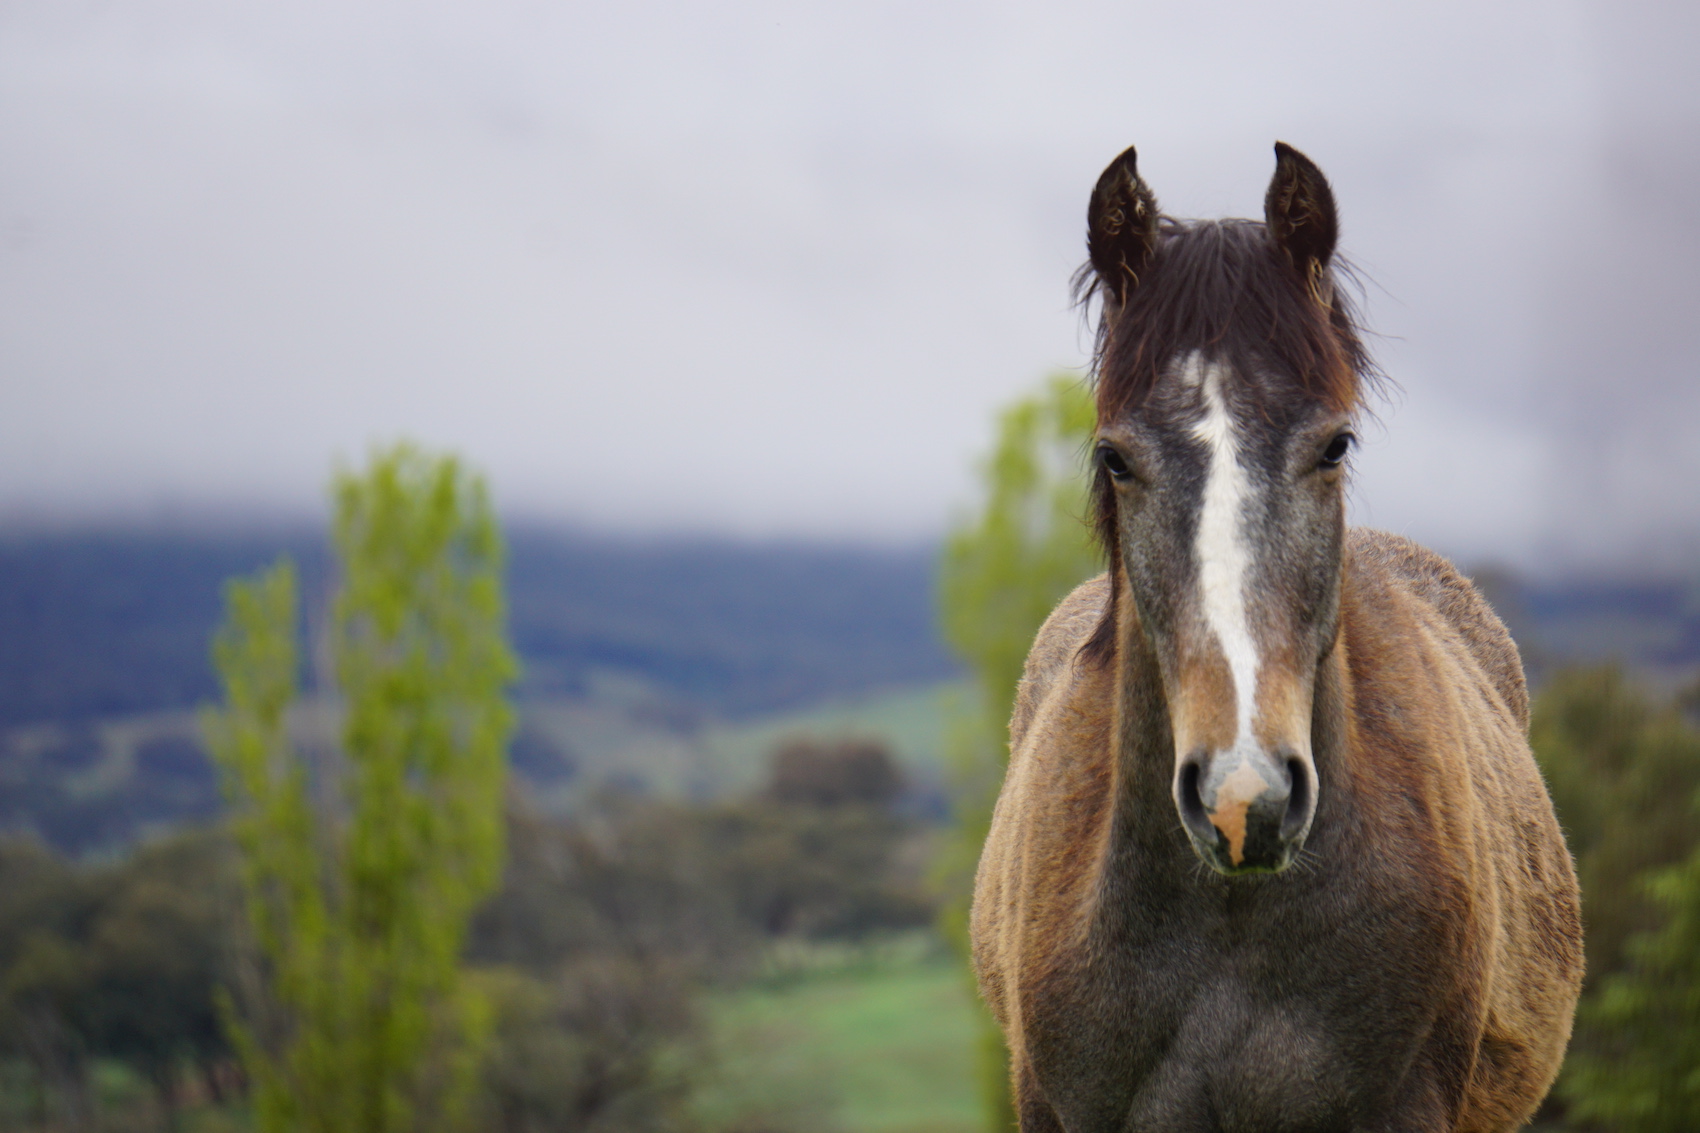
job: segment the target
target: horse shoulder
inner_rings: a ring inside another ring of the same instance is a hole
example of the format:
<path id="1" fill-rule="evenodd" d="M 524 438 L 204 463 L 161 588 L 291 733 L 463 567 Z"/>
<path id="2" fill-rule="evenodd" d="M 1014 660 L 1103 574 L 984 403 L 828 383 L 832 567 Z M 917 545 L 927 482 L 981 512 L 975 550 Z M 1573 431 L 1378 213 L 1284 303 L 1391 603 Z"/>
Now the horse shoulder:
<path id="1" fill-rule="evenodd" d="M 1025 664 L 1010 725 L 1010 758 L 977 871 L 970 925 L 974 962 L 984 997 L 1005 1028 L 1019 1025 L 1013 999 L 1030 976 L 1023 969 L 1066 941 L 1081 893 L 1094 876 L 1092 828 L 1108 809 L 1110 772 L 1108 670 L 1078 655 L 1107 606 L 1109 589 L 1104 575 L 1077 586 L 1053 611 L 1036 636 Z"/>
<path id="2" fill-rule="evenodd" d="M 1011 757 L 1020 747 L 1039 708 L 1056 687 L 1059 678 L 1066 678 L 1077 654 L 1098 625 L 1108 602 L 1109 586 L 1106 575 L 1101 574 L 1079 585 L 1056 606 L 1038 631 L 1025 661 L 1023 675 L 1017 690 L 1010 726 Z"/>
<path id="3" fill-rule="evenodd" d="M 1460 908 L 1473 911 L 1469 947 L 1482 957 L 1477 1004 L 1481 1032 L 1465 1128 L 1514 1128 L 1546 1091 L 1560 1064 L 1583 968 L 1578 896 L 1573 866 L 1527 739 L 1528 699 L 1518 653 L 1503 625 L 1469 582 L 1441 557 L 1408 540 L 1380 532 L 1353 530 L 1348 541 L 1350 621 L 1358 624 L 1348 639 L 1360 700 L 1360 738 L 1375 772 L 1413 777 L 1400 794 L 1427 800 L 1438 852 L 1470 894 Z M 1416 764 L 1392 758 L 1399 749 L 1423 754 Z"/>
<path id="4" fill-rule="evenodd" d="M 1433 610 L 1458 636 L 1520 729 L 1526 733 L 1529 721 L 1529 702 L 1526 681 L 1519 652 L 1506 627 L 1472 583 L 1445 558 L 1405 537 L 1367 528 L 1354 528 L 1348 534 L 1348 558 L 1361 569 L 1368 566 L 1390 577 Z"/>

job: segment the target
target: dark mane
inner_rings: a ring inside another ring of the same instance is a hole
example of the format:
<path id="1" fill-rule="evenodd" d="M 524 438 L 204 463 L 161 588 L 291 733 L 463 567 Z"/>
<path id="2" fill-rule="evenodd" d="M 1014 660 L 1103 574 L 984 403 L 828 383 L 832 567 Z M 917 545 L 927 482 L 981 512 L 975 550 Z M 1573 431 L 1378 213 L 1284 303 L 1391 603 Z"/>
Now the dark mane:
<path id="1" fill-rule="evenodd" d="M 1362 343 L 1355 310 L 1334 276 L 1345 273 L 1336 265 L 1325 272 L 1326 306 L 1273 244 L 1263 222 L 1237 219 L 1184 222 L 1163 216 L 1152 260 L 1122 306 L 1106 300 L 1097 331 L 1094 362 L 1099 420 L 1106 420 L 1140 404 L 1158 380 L 1163 366 L 1182 353 L 1200 351 L 1243 372 L 1259 365 L 1293 375 L 1306 395 L 1348 412 L 1377 373 Z M 1089 262 L 1075 275 L 1074 288 L 1077 303 L 1110 296 Z"/>
<path id="2" fill-rule="evenodd" d="M 1355 309 L 1340 281 L 1356 282 L 1350 268 L 1338 261 L 1321 272 L 1316 289 L 1309 285 L 1270 238 L 1264 222 L 1241 219 L 1182 221 L 1162 216 L 1151 260 L 1123 303 L 1088 261 L 1074 276 L 1074 299 L 1084 307 L 1096 298 L 1102 301 L 1093 361 L 1098 421 L 1108 421 L 1142 404 L 1173 358 L 1196 350 L 1243 376 L 1254 372 L 1293 381 L 1297 396 L 1323 403 L 1340 412 L 1351 412 L 1381 378 L 1363 343 Z M 1094 527 L 1110 566 L 1111 596 L 1103 621 L 1083 649 L 1087 656 L 1106 661 L 1115 649 L 1115 610 L 1118 597 L 1115 494 L 1106 470 L 1094 468 L 1092 488 Z"/>

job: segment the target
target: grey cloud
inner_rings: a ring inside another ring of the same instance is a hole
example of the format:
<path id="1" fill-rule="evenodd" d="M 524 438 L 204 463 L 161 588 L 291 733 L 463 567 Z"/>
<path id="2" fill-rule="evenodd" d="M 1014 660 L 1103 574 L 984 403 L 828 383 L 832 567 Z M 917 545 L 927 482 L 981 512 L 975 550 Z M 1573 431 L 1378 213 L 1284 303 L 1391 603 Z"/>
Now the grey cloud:
<path id="1" fill-rule="evenodd" d="M 460 449 L 489 472 L 506 505 L 532 514 L 629 526 L 896 538 L 933 534 L 972 497 L 971 469 L 999 404 L 1054 367 L 1084 364 L 1087 341 L 1067 300 L 1086 192 L 1104 161 L 1132 140 L 1166 208 L 1186 216 L 1256 211 L 1276 136 L 1302 146 L 1327 168 L 1343 200 L 1346 247 L 1367 268 L 1381 356 L 1403 387 L 1364 451 L 1354 513 L 1473 559 L 1602 563 L 1684 553 L 1696 533 L 1695 336 L 1695 84 L 1684 61 L 1694 19 L 1679 8 L 1440 3 L 1405 12 L 1349 3 L 1180 5 L 742 7 L 495 4 L 433 10 L 382 0 L 232 8 L 160 1 L 82 11 L 43 0 L 0 15 L 0 428 L 0 514 L 126 514 L 153 507 L 313 507 L 331 460 L 401 433 Z"/>

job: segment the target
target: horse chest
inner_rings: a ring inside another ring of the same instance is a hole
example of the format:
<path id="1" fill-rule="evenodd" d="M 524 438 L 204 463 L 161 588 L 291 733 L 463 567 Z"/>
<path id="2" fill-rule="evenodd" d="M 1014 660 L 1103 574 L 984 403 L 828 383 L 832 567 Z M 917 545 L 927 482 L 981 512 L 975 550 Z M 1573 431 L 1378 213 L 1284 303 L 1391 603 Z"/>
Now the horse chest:
<path id="1" fill-rule="evenodd" d="M 1101 914 L 1089 948 L 1053 957 L 1047 974 L 1023 990 L 1023 1042 L 1038 1086 L 1068 1130 L 1199 1130 L 1213 1133 L 1346 1130 L 1393 1103 L 1415 1051 L 1434 1030 L 1437 1006 L 1457 998 L 1446 968 L 1432 960 L 1454 933 L 1410 899 L 1296 908 L 1283 902 L 1187 892 L 1177 886 L 1172 903 L 1151 900 L 1137 909 Z"/>

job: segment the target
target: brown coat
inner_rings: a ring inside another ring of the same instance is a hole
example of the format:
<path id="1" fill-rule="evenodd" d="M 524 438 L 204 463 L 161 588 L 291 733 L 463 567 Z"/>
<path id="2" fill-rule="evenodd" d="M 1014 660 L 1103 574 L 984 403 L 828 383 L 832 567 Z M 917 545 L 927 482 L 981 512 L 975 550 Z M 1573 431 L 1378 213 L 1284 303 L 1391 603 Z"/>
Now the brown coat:
<path id="1" fill-rule="evenodd" d="M 1079 587 L 1050 615 L 1030 652 L 1012 720 L 1010 765 L 979 867 L 972 919 L 973 952 L 983 994 L 1006 1031 L 1023 1130 L 1439 1130 L 1479 1133 L 1519 1128 L 1545 1095 L 1562 1061 L 1583 968 L 1577 890 L 1572 864 L 1527 742 L 1528 700 L 1517 650 L 1497 617 L 1445 560 L 1400 537 L 1358 529 L 1346 537 L 1339 638 L 1318 667 L 1312 740 L 1319 783 L 1316 816 L 1302 859 L 1281 875 L 1225 878 L 1203 868 L 1189 847 L 1170 796 L 1174 754 L 1160 683 L 1129 600 L 1118 603 L 1120 650 L 1107 665 L 1080 655 L 1105 609 L 1109 588 L 1103 575 Z"/>

